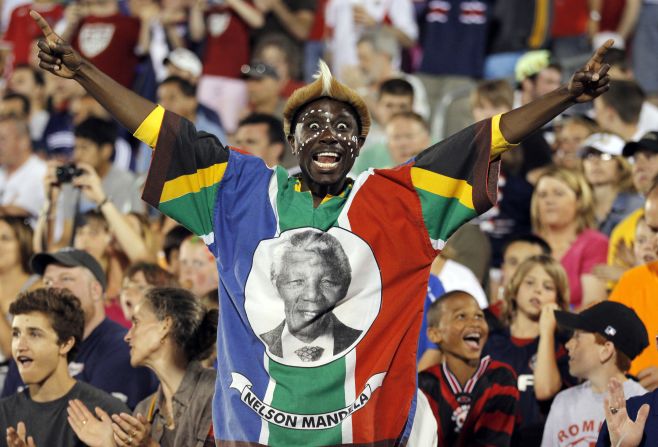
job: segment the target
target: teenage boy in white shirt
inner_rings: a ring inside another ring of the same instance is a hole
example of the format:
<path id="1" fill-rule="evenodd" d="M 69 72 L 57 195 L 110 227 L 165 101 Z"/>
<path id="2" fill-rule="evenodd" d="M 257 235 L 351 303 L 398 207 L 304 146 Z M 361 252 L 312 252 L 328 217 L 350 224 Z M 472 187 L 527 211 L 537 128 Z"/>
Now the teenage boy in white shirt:
<path id="1" fill-rule="evenodd" d="M 600 429 L 605 419 L 603 404 L 608 382 L 613 377 L 623 383 L 624 394 L 629 397 L 645 394 L 646 390 L 635 381 L 625 376 L 633 359 L 648 346 L 648 335 L 644 325 L 635 312 L 625 305 L 616 302 L 606 301 L 597 304 L 577 314 L 555 310 L 557 322 L 563 327 L 574 329 L 574 334 L 566 345 L 569 356 L 569 371 L 572 376 L 585 380 L 582 384 L 562 391 L 554 399 L 546 422 L 541 447 L 558 447 L 576 445 L 595 445 Z"/>

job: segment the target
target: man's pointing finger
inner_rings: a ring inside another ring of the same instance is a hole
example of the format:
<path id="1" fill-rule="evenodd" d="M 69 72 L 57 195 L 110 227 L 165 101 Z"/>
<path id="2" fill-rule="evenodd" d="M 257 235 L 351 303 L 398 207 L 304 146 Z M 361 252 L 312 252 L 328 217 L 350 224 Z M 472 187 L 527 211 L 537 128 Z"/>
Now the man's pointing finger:
<path id="1" fill-rule="evenodd" d="M 604 44 L 599 47 L 589 61 L 588 65 L 592 66 L 593 65 L 597 65 L 602 63 L 604 57 L 608 51 L 614 44 L 614 39 L 608 39 Z"/>
<path id="2" fill-rule="evenodd" d="M 30 10 L 30 16 L 34 19 L 41 30 L 43 34 L 49 42 L 55 43 L 59 41 L 59 37 L 55 33 L 45 19 L 37 12 L 33 10 Z"/>

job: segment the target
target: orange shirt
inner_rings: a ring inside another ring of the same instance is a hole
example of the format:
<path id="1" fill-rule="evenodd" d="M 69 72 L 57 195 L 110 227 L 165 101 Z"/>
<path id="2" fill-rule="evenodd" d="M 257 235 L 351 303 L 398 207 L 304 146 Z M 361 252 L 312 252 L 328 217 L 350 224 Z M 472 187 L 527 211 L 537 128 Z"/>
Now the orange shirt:
<path id="1" fill-rule="evenodd" d="M 658 333 L 658 260 L 654 262 L 633 268 L 624 274 L 612 292 L 609 299 L 626 305 L 635 311 L 644 324 L 649 335 L 649 345 L 632 363 L 630 373 L 634 375 L 649 366 L 658 366 L 658 350 L 654 339 Z"/>

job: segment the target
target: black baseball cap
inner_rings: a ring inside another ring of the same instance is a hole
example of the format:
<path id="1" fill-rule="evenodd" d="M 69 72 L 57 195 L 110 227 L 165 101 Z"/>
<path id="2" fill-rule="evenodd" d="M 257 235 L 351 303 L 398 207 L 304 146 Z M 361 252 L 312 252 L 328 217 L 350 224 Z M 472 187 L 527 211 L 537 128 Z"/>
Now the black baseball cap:
<path id="1" fill-rule="evenodd" d="M 272 66 L 259 62 L 254 62 L 249 65 L 242 65 L 241 70 L 243 80 L 244 79 L 261 79 L 265 77 L 270 77 L 277 80 L 279 79 L 278 73 L 276 71 Z"/>
<path id="2" fill-rule="evenodd" d="M 563 311 L 555 311 L 556 319 L 559 325 L 572 329 L 576 329 L 599 334 L 614 343 L 615 347 L 622 352 L 632 360 L 644 350 L 649 344 L 647 331 L 643 323 L 634 310 L 620 303 L 611 301 L 604 301 L 590 307 L 577 314 Z"/>
<path id="3" fill-rule="evenodd" d="M 33 272 L 42 277 L 48 265 L 52 264 L 56 264 L 68 267 L 83 267 L 89 270 L 101 285 L 104 292 L 106 290 L 107 282 L 105 273 L 100 265 L 93 256 L 84 251 L 71 248 L 65 248 L 53 253 L 40 253 L 33 256 L 30 261 L 30 265 Z"/>
<path id="4" fill-rule="evenodd" d="M 641 151 L 647 151 L 655 153 L 658 153 L 658 132 L 652 131 L 645 134 L 639 141 L 635 142 L 630 142 L 625 145 L 623 149 L 623 156 L 628 157 L 633 156 L 636 152 Z"/>

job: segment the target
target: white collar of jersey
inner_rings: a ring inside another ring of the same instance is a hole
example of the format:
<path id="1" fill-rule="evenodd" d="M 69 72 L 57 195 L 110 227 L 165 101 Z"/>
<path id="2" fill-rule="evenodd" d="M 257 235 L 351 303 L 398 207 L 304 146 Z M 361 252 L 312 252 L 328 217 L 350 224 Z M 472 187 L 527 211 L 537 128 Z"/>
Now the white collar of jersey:
<path id="1" fill-rule="evenodd" d="M 442 364 L 443 371 L 449 385 L 454 395 L 463 394 L 471 394 L 477 382 L 486 370 L 491 360 L 488 355 L 481 359 L 479 366 L 471 378 L 466 383 L 462 390 L 460 383 L 447 366 L 444 360 Z"/>

